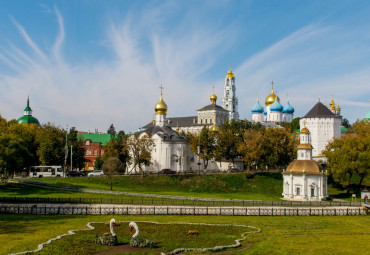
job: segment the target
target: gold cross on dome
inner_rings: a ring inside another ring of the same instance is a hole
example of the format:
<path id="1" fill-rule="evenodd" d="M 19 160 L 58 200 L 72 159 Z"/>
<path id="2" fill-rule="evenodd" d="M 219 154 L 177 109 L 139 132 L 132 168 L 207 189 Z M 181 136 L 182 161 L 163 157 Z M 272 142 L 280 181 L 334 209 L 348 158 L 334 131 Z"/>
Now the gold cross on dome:
<path id="1" fill-rule="evenodd" d="M 215 91 L 215 86 L 213 84 L 213 95 Z"/>
<path id="2" fill-rule="evenodd" d="M 306 126 L 306 120 L 303 121 L 304 127 Z"/>
<path id="3" fill-rule="evenodd" d="M 163 90 L 164 88 L 162 84 L 161 85 L 160 87 L 159 87 L 161 91 L 160 94 L 162 95 L 163 94 Z"/>

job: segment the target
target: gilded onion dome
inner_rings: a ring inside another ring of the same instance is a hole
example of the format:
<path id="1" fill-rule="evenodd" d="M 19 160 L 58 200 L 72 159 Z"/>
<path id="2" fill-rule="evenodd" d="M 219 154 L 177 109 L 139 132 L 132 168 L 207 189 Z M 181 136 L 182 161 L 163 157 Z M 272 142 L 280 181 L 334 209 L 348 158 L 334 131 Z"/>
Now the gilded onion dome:
<path id="1" fill-rule="evenodd" d="M 219 131 L 219 128 L 214 122 L 211 128 L 210 127 L 210 132 L 211 132 L 215 133 Z"/>
<path id="2" fill-rule="evenodd" d="M 339 105 L 337 105 L 337 111 L 340 111 L 341 109 Z"/>
<path id="3" fill-rule="evenodd" d="M 309 134 L 310 133 L 308 129 L 305 127 L 302 129 L 301 129 L 300 133 L 308 133 Z"/>
<path id="4" fill-rule="evenodd" d="M 277 98 L 277 101 L 280 102 L 280 98 L 274 93 L 273 87 L 272 86 L 272 90 L 269 96 L 266 98 L 265 103 L 266 106 L 270 105 L 274 103 L 276 98 Z"/>
<path id="5" fill-rule="evenodd" d="M 162 94 L 161 92 L 160 97 L 160 99 L 156 105 L 155 106 L 155 112 L 158 114 L 166 114 L 168 109 L 167 105 L 166 104 L 163 99 Z"/>
<path id="6" fill-rule="evenodd" d="M 212 104 L 216 104 L 217 99 L 217 95 L 216 97 L 215 93 L 213 93 L 210 98 L 210 99 L 212 103 Z"/>
<path id="7" fill-rule="evenodd" d="M 225 78 L 235 78 L 235 77 L 231 69 L 231 66 Z"/>

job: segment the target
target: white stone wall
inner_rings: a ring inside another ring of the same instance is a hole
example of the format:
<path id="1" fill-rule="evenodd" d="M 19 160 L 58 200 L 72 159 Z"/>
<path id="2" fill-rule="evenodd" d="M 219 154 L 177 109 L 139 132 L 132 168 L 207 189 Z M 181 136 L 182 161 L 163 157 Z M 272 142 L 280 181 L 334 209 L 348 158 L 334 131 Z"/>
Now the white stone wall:
<path id="1" fill-rule="evenodd" d="M 324 200 L 328 197 L 327 190 L 327 176 L 323 174 L 324 175 L 307 175 L 303 174 L 301 175 L 287 174 L 283 174 L 283 195 L 285 199 L 304 200 Z M 312 191 L 313 193 L 314 196 L 312 196 Z"/>
<path id="2" fill-rule="evenodd" d="M 293 119 L 293 114 L 283 114 L 282 121 L 283 122 L 287 123 L 291 123 Z"/>
<path id="3" fill-rule="evenodd" d="M 262 113 L 252 113 L 252 122 L 258 122 L 260 123 L 264 121 L 264 114 Z"/>
<path id="4" fill-rule="evenodd" d="M 324 150 L 326 145 L 334 138 L 340 138 L 341 134 L 340 128 L 341 124 L 341 119 L 338 115 L 338 117 L 312 118 L 301 118 L 300 123 L 301 130 L 304 126 L 310 131 L 311 135 L 311 142 L 313 149 L 312 156 L 314 157 L 322 155 L 322 151 Z M 303 122 L 306 121 L 306 124 Z"/>

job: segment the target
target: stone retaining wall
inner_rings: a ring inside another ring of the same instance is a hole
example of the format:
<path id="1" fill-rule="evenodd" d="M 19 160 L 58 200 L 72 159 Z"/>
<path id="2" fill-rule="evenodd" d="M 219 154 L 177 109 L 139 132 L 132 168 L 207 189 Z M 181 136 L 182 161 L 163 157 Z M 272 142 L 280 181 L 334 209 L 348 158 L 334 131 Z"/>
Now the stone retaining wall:
<path id="1" fill-rule="evenodd" d="M 0 213 L 19 214 L 56 214 L 62 215 L 66 214 L 71 215 L 75 214 L 80 215 L 104 215 L 108 214 L 131 215 L 210 215 L 245 216 L 331 216 L 362 215 L 367 215 L 367 209 L 360 207 L 265 207 L 203 207 L 181 206 L 149 206 L 127 205 L 98 205 L 54 204 L 0 204 Z"/>

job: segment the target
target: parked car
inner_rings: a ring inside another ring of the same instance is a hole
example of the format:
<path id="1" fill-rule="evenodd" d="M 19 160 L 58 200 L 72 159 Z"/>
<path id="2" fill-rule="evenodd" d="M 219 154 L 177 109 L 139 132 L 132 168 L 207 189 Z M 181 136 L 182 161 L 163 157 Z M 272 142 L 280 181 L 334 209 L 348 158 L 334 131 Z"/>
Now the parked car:
<path id="1" fill-rule="evenodd" d="M 100 176 L 104 176 L 104 174 L 103 170 L 95 170 L 93 171 L 89 173 L 88 172 L 88 177 Z"/>
<path id="2" fill-rule="evenodd" d="M 67 173 L 67 177 L 80 177 L 84 176 L 82 172 L 76 171 L 70 171 Z"/>
<path id="3" fill-rule="evenodd" d="M 159 173 L 158 171 L 158 175 L 167 175 L 176 174 L 176 171 L 174 171 L 170 169 L 162 169 Z"/>

